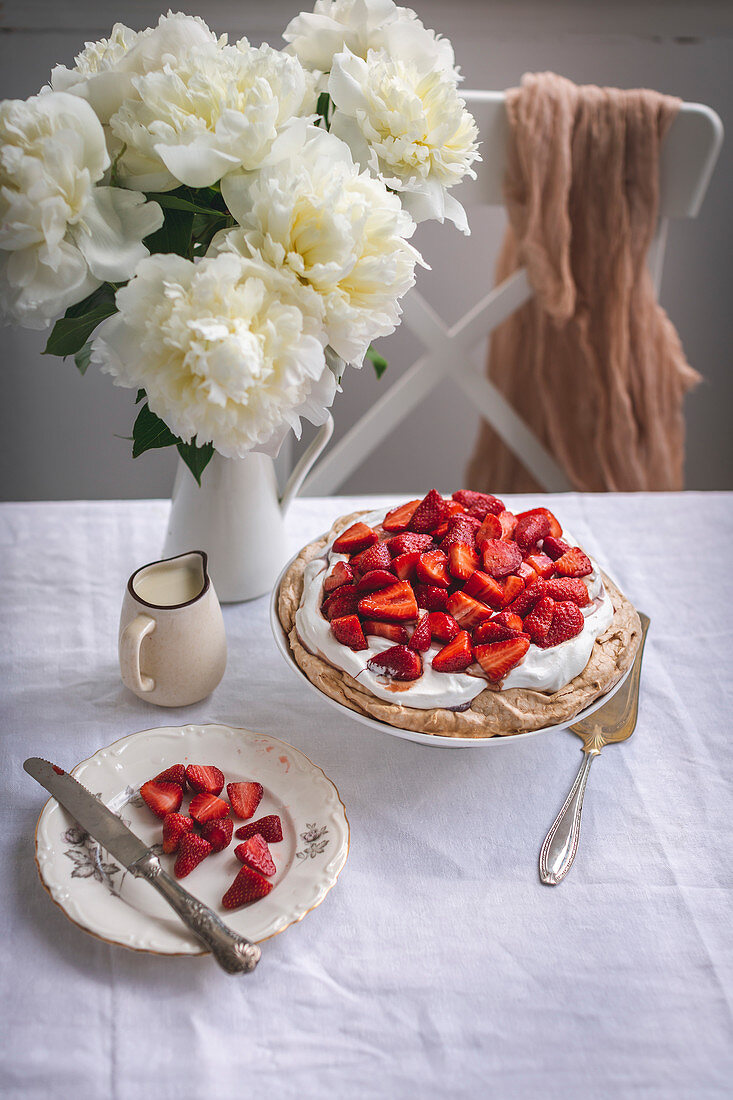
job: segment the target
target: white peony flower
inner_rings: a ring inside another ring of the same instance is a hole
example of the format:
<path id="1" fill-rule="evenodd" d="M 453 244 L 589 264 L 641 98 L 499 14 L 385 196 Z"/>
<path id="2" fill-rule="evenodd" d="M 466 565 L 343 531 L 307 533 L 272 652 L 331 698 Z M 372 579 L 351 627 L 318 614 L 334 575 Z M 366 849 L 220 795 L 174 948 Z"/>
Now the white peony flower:
<path id="1" fill-rule="evenodd" d="M 30 328 L 43 329 L 105 281 L 125 281 L 148 252 L 141 240 L 162 225 L 163 217 L 160 207 L 137 192 L 96 185 L 109 165 L 103 129 L 90 105 L 77 97 L 62 93 L 48 92 L 25 101 L 13 100 L 0 102 L 0 299 L 7 318 Z"/>
<path id="2" fill-rule="evenodd" d="M 478 159 L 476 123 L 458 94 L 455 83 L 449 75 L 433 69 L 428 58 L 416 47 L 411 56 L 400 59 L 391 57 L 384 51 L 369 51 L 366 61 L 346 50 L 334 58 L 328 88 L 336 108 L 331 120 L 331 131 L 349 144 L 356 161 L 382 178 L 389 187 L 399 192 L 403 205 L 418 222 L 432 218 L 442 221 L 450 218 L 465 234 L 469 233 L 465 212 L 460 203 L 447 192 L 467 175 L 476 177 L 470 165 Z"/>
<path id="3" fill-rule="evenodd" d="M 425 28 L 412 9 L 397 6 L 392 0 L 316 0 L 313 13 L 301 13 L 288 24 L 283 36 L 306 68 L 326 73 L 330 71 L 333 57 L 345 49 L 366 60 L 369 49 L 384 49 L 390 56 L 401 57 L 417 47 L 431 58 L 431 67 L 452 73 L 454 79 L 459 78 L 454 66 L 454 53 L 450 41 Z"/>
<path id="4" fill-rule="evenodd" d="M 222 195 L 241 228 L 229 231 L 217 240 L 215 247 L 260 257 L 273 267 L 286 267 L 302 282 L 309 284 L 322 297 L 327 341 L 339 357 L 360 366 L 371 340 L 395 331 L 401 312 L 398 300 L 415 283 L 414 268 L 420 256 L 407 241 L 416 227 L 395 196 L 381 182 L 358 170 L 346 145 L 332 134 L 303 120 L 293 120 L 273 146 L 272 163 L 256 173 L 235 173 L 222 180 Z"/>
<path id="5" fill-rule="evenodd" d="M 136 97 L 126 99 L 110 121 L 112 133 L 126 148 L 117 165 L 121 181 L 147 190 L 169 190 L 181 183 L 197 188 L 213 185 L 233 169 L 257 169 L 265 159 L 280 128 L 293 115 L 309 113 L 316 107 L 314 81 L 296 59 L 266 45 L 254 49 L 244 38 L 234 46 L 210 45 L 192 48 L 174 63 L 164 63 L 162 68 L 131 78 Z"/>
<path id="6" fill-rule="evenodd" d="M 120 312 L 102 323 L 93 344 L 92 359 L 121 386 L 146 389 L 150 408 L 185 442 L 210 443 L 223 455 L 234 458 L 255 449 L 275 453 L 290 427 L 300 433 L 300 415 L 322 424 L 336 391 L 336 380 L 324 361 L 321 299 L 311 288 L 301 285 L 290 273 L 230 253 L 191 262 L 173 254 L 155 255 L 141 262 L 132 281 L 116 294 Z"/>

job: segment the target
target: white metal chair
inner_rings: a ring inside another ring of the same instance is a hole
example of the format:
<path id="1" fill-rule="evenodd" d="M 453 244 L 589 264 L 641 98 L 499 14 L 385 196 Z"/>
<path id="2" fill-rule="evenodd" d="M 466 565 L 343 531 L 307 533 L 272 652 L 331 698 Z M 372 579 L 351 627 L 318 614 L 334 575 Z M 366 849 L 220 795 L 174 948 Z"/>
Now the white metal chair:
<path id="1" fill-rule="evenodd" d="M 403 300 L 403 321 L 429 349 L 398 378 L 329 452 L 304 482 L 305 493 L 328 496 L 340 485 L 446 375 L 461 388 L 470 402 L 548 492 L 571 489 L 563 471 L 484 373 L 484 343 L 489 333 L 533 295 L 523 267 L 486 295 L 457 322 L 449 328 L 414 288 Z M 722 143 L 723 129 L 719 116 L 705 105 L 684 103 L 672 125 L 661 150 L 659 221 L 647 259 L 657 292 L 660 286 L 669 219 L 697 216 Z M 466 206 L 503 205 L 502 186 L 508 125 L 503 92 L 476 91 L 463 94 L 478 124 L 483 160 L 477 167 L 477 179 L 461 187 L 461 200 Z"/>

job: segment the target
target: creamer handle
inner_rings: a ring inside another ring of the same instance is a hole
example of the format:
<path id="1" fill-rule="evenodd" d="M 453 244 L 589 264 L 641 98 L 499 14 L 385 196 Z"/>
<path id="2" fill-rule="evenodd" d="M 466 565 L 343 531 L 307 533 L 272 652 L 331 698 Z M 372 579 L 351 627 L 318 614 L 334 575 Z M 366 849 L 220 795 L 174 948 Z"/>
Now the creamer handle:
<path id="1" fill-rule="evenodd" d="M 143 674 L 140 665 L 140 649 L 143 638 L 155 631 L 156 620 L 146 614 L 139 614 L 121 631 L 119 639 L 119 658 L 122 680 L 126 687 L 136 693 L 146 693 L 155 689 L 155 682 L 152 678 Z"/>

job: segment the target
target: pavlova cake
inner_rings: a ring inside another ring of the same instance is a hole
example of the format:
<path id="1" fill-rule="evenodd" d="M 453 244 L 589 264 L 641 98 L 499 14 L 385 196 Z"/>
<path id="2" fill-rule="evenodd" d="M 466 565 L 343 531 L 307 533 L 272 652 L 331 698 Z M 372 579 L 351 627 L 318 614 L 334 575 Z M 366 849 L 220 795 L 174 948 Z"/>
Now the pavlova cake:
<path id="1" fill-rule="evenodd" d="M 422 500 L 413 500 L 393 510 L 342 516 L 327 535 L 305 547 L 284 576 L 278 598 L 279 616 L 297 663 L 318 689 L 350 708 L 402 728 L 438 735 L 483 737 L 509 735 L 567 721 L 619 681 L 634 659 L 641 633 L 638 615 L 630 603 L 546 508 L 538 507 L 514 514 L 496 496 L 467 490 L 456 491 L 448 500 L 432 489 Z"/>

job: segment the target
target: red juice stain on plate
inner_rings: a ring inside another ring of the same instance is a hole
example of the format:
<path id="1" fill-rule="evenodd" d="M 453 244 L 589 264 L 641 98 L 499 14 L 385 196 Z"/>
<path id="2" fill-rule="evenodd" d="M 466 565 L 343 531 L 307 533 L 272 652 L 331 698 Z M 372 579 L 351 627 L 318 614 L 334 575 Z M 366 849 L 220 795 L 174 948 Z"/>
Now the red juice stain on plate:
<path id="1" fill-rule="evenodd" d="M 56 765 L 52 765 L 53 770 L 56 774 L 61 775 L 65 774 L 64 770 Z"/>

